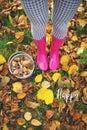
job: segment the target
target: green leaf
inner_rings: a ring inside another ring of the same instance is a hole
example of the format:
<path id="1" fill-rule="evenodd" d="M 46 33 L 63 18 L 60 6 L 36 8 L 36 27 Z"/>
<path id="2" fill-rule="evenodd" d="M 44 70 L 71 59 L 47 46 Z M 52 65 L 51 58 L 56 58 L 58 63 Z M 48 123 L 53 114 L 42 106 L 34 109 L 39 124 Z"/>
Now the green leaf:
<path id="1" fill-rule="evenodd" d="M 9 15 L 9 21 L 12 26 L 13 23 L 13 17 L 12 19 L 11 15 Z"/>
<path id="2" fill-rule="evenodd" d="M 70 83 L 66 83 L 66 85 L 67 89 L 71 90 L 71 86 Z"/>

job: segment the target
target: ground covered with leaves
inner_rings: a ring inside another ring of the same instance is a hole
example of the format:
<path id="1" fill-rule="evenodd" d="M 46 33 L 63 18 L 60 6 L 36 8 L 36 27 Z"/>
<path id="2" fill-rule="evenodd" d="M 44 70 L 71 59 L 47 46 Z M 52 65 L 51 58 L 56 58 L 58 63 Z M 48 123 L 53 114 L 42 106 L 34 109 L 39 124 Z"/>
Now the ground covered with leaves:
<path id="1" fill-rule="evenodd" d="M 19 0 L 0 0 L 0 130 L 71 130 L 87 130 L 87 1 L 85 0 L 81 3 L 74 17 L 68 24 L 68 29 L 69 29 L 67 38 L 63 46 L 61 47 L 60 52 L 61 59 L 60 60 L 60 68 L 55 71 L 49 71 L 43 72 L 39 70 L 36 64 L 36 47 L 33 41 L 30 29 L 30 23 L 25 14 Z M 23 51 L 29 53 L 33 58 L 35 62 L 35 68 L 33 74 L 30 78 L 20 80 L 15 77 L 11 75 L 8 69 L 8 60 L 11 54 L 18 51 Z M 47 46 L 46 48 L 48 55 L 51 42 L 51 35 L 52 25 L 51 21 L 52 9 L 52 1 L 49 4 L 49 22 L 46 28 L 47 32 L 46 36 Z"/>

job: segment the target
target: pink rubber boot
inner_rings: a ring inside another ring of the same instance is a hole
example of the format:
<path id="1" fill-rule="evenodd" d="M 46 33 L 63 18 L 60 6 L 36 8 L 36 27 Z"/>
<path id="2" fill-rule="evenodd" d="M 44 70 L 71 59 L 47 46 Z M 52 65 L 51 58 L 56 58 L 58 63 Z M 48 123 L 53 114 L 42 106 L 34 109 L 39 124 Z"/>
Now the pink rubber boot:
<path id="1" fill-rule="evenodd" d="M 55 69 L 59 68 L 60 63 L 59 52 L 60 47 L 62 46 L 66 38 L 65 36 L 63 39 L 59 39 L 54 36 L 52 36 L 52 44 L 50 50 L 50 59 L 49 66 L 50 70 L 57 70 Z"/>
<path id="2" fill-rule="evenodd" d="M 37 64 L 39 68 L 43 71 L 46 71 L 48 68 L 48 63 L 46 51 L 46 37 L 45 37 L 40 40 L 34 40 L 34 41 L 37 46 Z"/>

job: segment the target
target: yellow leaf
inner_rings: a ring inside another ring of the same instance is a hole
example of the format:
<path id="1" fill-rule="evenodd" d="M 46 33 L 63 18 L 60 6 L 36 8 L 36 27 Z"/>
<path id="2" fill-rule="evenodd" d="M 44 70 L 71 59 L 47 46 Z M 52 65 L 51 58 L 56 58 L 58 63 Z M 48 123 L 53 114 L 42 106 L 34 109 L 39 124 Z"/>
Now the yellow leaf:
<path id="1" fill-rule="evenodd" d="M 47 33 L 46 36 L 46 41 L 47 45 L 50 45 L 51 41 L 51 35 Z"/>
<path id="2" fill-rule="evenodd" d="M 77 11 L 79 12 L 83 12 L 84 11 L 84 7 L 80 6 L 79 6 Z"/>
<path id="3" fill-rule="evenodd" d="M 27 17 L 25 15 L 21 15 L 18 20 L 18 23 L 21 23 L 27 25 Z"/>
<path id="4" fill-rule="evenodd" d="M 60 60 L 60 63 L 63 65 L 67 65 L 69 63 L 69 59 L 70 59 L 68 55 L 63 55 Z"/>
<path id="5" fill-rule="evenodd" d="M 61 77 L 60 73 L 54 73 L 52 76 L 53 81 L 55 82 Z"/>
<path id="6" fill-rule="evenodd" d="M 42 78 L 42 74 L 40 74 L 35 77 L 35 81 L 36 83 L 41 82 L 43 77 Z"/>
<path id="7" fill-rule="evenodd" d="M 79 69 L 77 65 L 74 64 L 70 66 L 68 73 L 70 76 L 73 72 L 74 71 L 78 71 L 78 69 Z"/>
<path id="8" fill-rule="evenodd" d="M 82 119 L 87 125 L 87 114 L 83 114 Z"/>
<path id="9" fill-rule="evenodd" d="M 18 118 L 17 121 L 18 125 L 22 126 L 23 125 L 26 123 L 25 119 L 22 118 Z"/>
<path id="10" fill-rule="evenodd" d="M 68 28 L 71 27 L 71 22 L 68 22 Z"/>
<path id="11" fill-rule="evenodd" d="M 81 77 L 87 77 L 87 71 L 83 71 L 82 73 L 81 71 L 81 75 L 80 73 Z"/>
<path id="12" fill-rule="evenodd" d="M 54 99 L 54 95 L 52 90 L 48 89 L 47 89 L 44 94 L 44 100 L 47 105 L 52 104 Z"/>
<path id="13" fill-rule="evenodd" d="M 27 93 L 18 93 L 17 96 L 18 99 L 22 99 L 25 98 L 26 94 Z"/>
<path id="14" fill-rule="evenodd" d="M 87 48 L 87 43 L 85 42 L 81 42 L 81 43 L 80 47 L 83 48 Z"/>
<path id="15" fill-rule="evenodd" d="M 12 84 L 13 88 L 13 91 L 17 93 L 22 93 L 22 91 L 23 87 L 21 82 L 16 82 Z"/>
<path id="16" fill-rule="evenodd" d="M 19 32 L 15 33 L 16 40 L 17 39 L 18 39 L 22 37 L 23 35 L 24 37 L 24 32 Z"/>
<path id="17" fill-rule="evenodd" d="M 80 24 L 83 28 L 86 24 L 87 26 L 87 20 L 83 19 L 78 19 L 77 21 L 79 22 L 79 26 Z"/>
<path id="18" fill-rule="evenodd" d="M 3 124 L 2 126 L 2 130 L 9 130 L 6 124 Z"/>
<path id="19" fill-rule="evenodd" d="M 35 130 L 31 127 L 30 127 L 26 130 Z"/>
<path id="20" fill-rule="evenodd" d="M 69 67 L 68 65 L 63 65 L 62 68 L 62 70 L 67 71 L 68 71 Z"/>
<path id="21" fill-rule="evenodd" d="M 78 41 L 78 37 L 76 36 L 72 36 L 71 40 L 74 41 Z"/>
<path id="22" fill-rule="evenodd" d="M 45 100 L 44 99 L 44 94 L 47 89 L 46 87 L 43 87 L 39 89 L 37 93 L 37 99 Z"/>
<path id="23" fill-rule="evenodd" d="M 0 64 L 2 64 L 6 62 L 6 60 L 1 54 L 0 56 Z"/>
<path id="24" fill-rule="evenodd" d="M 46 81 L 43 81 L 41 85 L 42 87 L 49 88 L 50 86 L 50 82 Z"/>
<path id="25" fill-rule="evenodd" d="M 28 121 L 31 120 L 32 116 L 33 115 L 29 112 L 27 112 L 24 114 L 24 118 Z"/>
<path id="26" fill-rule="evenodd" d="M 84 49 L 83 47 L 81 48 L 79 48 L 77 52 L 78 55 L 83 53 Z"/>
<path id="27" fill-rule="evenodd" d="M 43 124 L 41 122 L 35 119 L 32 119 L 31 122 L 32 125 L 37 126 L 41 126 Z"/>

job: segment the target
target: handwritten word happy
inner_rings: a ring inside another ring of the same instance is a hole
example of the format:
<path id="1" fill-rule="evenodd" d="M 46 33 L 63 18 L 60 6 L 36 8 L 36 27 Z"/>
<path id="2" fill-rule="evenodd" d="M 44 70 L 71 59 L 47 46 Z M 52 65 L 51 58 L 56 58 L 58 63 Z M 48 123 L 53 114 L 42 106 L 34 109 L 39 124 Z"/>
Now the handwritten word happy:
<path id="1" fill-rule="evenodd" d="M 74 101 L 78 101 L 78 95 L 79 97 L 78 93 L 67 93 L 63 92 L 62 88 L 61 88 L 57 90 L 57 99 L 61 99 L 61 98 L 65 99 L 66 103 L 69 101 L 71 102 Z"/>

